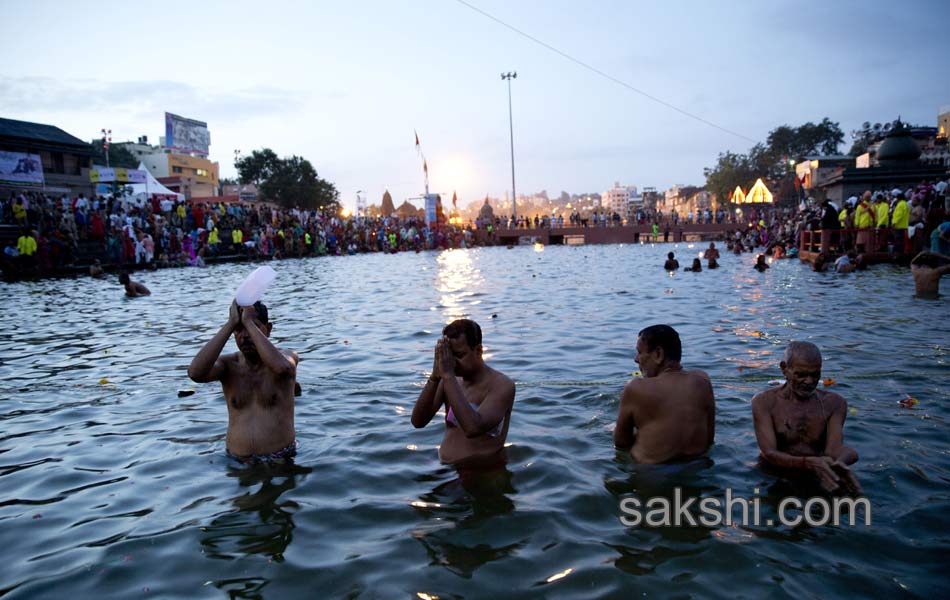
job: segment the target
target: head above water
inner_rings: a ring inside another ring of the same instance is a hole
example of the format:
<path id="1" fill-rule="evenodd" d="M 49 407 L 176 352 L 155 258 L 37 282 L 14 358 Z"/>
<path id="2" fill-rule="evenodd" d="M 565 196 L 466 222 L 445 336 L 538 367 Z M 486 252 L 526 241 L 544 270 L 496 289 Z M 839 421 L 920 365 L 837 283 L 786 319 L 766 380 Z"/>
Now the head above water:
<path id="1" fill-rule="evenodd" d="M 674 254 L 673 252 L 669 252 L 667 256 L 668 256 L 668 259 L 674 259 Z"/>
<path id="2" fill-rule="evenodd" d="M 234 333 L 235 341 L 242 354 L 249 359 L 254 360 L 258 360 L 258 352 L 253 340 L 241 321 L 234 328 Z M 259 325 L 260 331 L 267 337 L 269 337 L 272 329 L 272 325 L 269 321 L 269 312 L 267 307 L 262 302 L 258 301 L 251 307 L 242 307 L 237 310 L 242 311 L 253 308 L 255 315 L 255 323 Z"/>
<path id="3" fill-rule="evenodd" d="M 790 388 L 794 395 L 802 399 L 810 398 L 817 388 L 821 375 L 822 359 L 820 351 L 814 343 L 801 341 L 792 341 L 786 348 L 783 359 L 780 364 L 783 373 Z"/>
<path id="4" fill-rule="evenodd" d="M 129 284 L 130 282 L 130 277 L 128 273 L 127 273 L 122 272 L 119 276 L 119 280 L 120 284 L 125 285 Z"/>
<path id="5" fill-rule="evenodd" d="M 643 349 L 649 353 L 653 353 L 658 349 L 662 349 L 662 359 L 666 362 L 680 362 L 682 354 L 682 348 L 680 338 L 678 334 L 671 326 L 663 324 L 657 324 L 645 328 L 639 332 L 638 338 L 642 343 Z"/>
<path id="6" fill-rule="evenodd" d="M 442 335 L 450 339 L 463 335 L 469 348 L 475 349 L 482 344 L 482 334 L 480 326 L 474 321 L 469 319 L 457 319 L 444 327 L 442 331 Z"/>

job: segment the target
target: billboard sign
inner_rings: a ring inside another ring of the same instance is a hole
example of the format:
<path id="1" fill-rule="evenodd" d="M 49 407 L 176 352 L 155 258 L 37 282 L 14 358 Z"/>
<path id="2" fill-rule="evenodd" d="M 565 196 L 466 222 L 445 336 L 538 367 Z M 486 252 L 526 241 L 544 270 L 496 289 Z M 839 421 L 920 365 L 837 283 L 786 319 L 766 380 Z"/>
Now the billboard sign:
<path id="1" fill-rule="evenodd" d="M 441 196 L 438 194 L 425 194 L 425 210 L 426 224 L 429 226 L 441 224 L 445 221 L 441 200 Z"/>
<path id="2" fill-rule="evenodd" d="M 171 113 L 165 112 L 165 146 L 172 151 L 205 156 L 209 155 L 210 135 L 205 122 L 189 119 Z"/>
<path id="3" fill-rule="evenodd" d="M 0 151 L 0 183 L 28 186 L 41 186 L 45 183 L 41 159 L 38 154 L 32 154 Z"/>
<path id="4" fill-rule="evenodd" d="M 146 175 L 144 170 L 120 168 L 97 167 L 89 170 L 90 178 L 90 182 L 97 183 L 108 183 L 112 182 L 125 183 L 146 183 Z"/>

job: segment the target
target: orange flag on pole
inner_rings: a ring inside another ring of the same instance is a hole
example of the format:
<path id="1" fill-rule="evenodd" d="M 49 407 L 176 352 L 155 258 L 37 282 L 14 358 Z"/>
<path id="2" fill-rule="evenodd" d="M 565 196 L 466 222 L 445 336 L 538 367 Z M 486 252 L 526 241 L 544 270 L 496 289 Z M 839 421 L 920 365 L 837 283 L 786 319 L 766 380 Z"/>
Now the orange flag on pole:
<path id="1" fill-rule="evenodd" d="M 421 148 L 420 143 L 417 132 L 416 133 L 414 129 L 415 139 L 415 145 L 417 152 L 417 153 L 421 153 Z"/>
<path id="2" fill-rule="evenodd" d="M 457 210 L 457 199 L 455 191 L 453 191 L 453 195 L 452 200 L 453 208 L 456 208 Z"/>

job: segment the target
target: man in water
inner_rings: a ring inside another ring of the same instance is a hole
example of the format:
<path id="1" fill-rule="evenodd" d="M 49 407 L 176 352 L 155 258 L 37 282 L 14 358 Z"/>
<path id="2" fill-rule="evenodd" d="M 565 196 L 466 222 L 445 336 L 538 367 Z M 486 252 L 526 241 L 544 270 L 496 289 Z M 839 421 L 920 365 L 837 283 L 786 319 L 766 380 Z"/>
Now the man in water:
<path id="1" fill-rule="evenodd" d="M 229 416 L 226 443 L 227 453 L 245 462 L 288 459 L 295 455 L 296 449 L 294 425 L 294 401 L 298 356 L 296 352 L 277 348 L 269 339 L 273 324 L 269 322 L 267 307 L 260 302 L 240 308 L 232 301 L 228 321 L 199 352 L 191 363 L 187 373 L 193 381 L 200 383 L 220 381 L 227 404 Z M 239 352 L 221 356 L 221 351 L 233 333 Z"/>
<path id="2" fill-rule="evenodd" d="M 697 370 L 687 371 L 680 364 L 682 350 L 678 333 L 669 325 L 653 325 L 640 331 L 636 345 L 637 354 L 635 359 L 644 377 L 630 380 L 623 389 L 614 435 L 615 447 L 628 451 L 638 463 L 661 463 L 697 457 L 705 453 L 714 441 L 715 400 L 710 380 L 705 372 Z"/>
<path id="3" fill-rule="evenodd" d="M 505 461 L 502 452 L 507 437 L 515 394 L 515 383 L 503 374 L 487 366 L 482 357 L 483 350 L 481 329 L 477 323 L 468 319 L 459 319 L 446 326 L 435 347 L 432 373 L 416 401 L 412 415 L 412 425 L 417 428 L 426 427 L 442 406 L 446 406 L 445 433 L 439 452 L 441 461 L 459 466 L 478 466 Z"/>
<path id="4" fill-rule="evenodd" d="M 911 269 L 914 280 L 916 297 L 933 299 L 938 298 L 940 278 L 945 274 L 950 273 L 950 257 L 930 252 L 921 252 L 911 260 Z"/>
<path id="5" fill-rule="evenodd" d="M 679 263 L 675 258 L 673 252 L 669 252 L 668 257 L 664 265 L 664 269 L 668 271 L 674 271 L 679 269 Z"/>
<path id="6" fill-rule="evenodd" d="M 771 267 L 766 261 L 764 254 L 758 254 L 754 267 L 758 272 L 763 272 Z"/>
<path id="7" fill-rule="evenodd" d="M 755 432 L 762 458 L 769 463 L 781 468 L 813 473 L 823 489 L 831 493 L 846 492 L 861 494 L 861 488 L 849 466 L 858 460 L 857 452 L 843 443 L 843 426 L 848 410 L 846 401 L 838 394 L 817 389 L 821 376 L 822 357 L 818 347 L 809 342 L 792 341 L 788 346 L 780 365 L 787 382 L 755 395 L 752 400 L 752 407 Z"/>
<path id="8" fill-rule="evenodd" d="M 140 283 L 132 281 L 128 273 L 121 273 L 119 277 L 119 281 L 125 288 L 126 296 L 130 297 L 145 296 L 150 295 L 150 291 L 147 287 Z"/>
<path id="9" fill-rule="evenodd" d="M 715 242 L 710 242 L 709 248 L 704 252 L 704 257 L 708 261 L 707 266 L 709 269 L 718 268 L 718 262 L 717 262 L 720 257 L 720 252 L 715 246 Z"/>

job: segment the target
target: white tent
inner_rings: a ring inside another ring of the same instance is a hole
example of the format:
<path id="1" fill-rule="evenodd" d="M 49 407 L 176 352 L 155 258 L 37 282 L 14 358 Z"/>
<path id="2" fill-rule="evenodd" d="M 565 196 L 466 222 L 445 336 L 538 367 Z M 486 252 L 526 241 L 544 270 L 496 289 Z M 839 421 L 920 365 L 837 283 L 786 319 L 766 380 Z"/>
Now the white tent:
<path id="1" fill-rule="evenodd" d="M 128 185 L 132 190 L 132 196 L 139 196 L 140 194 L 144 197 L 162 196 L 172 198 L 176 198 L 179 202 L 184 202 L 185 198 L 184 194 L 174 192 L 159 183 L 143 163 L 140 163 L 138 168 L 145 171 L 146 177 L 146 182 Z"/>

